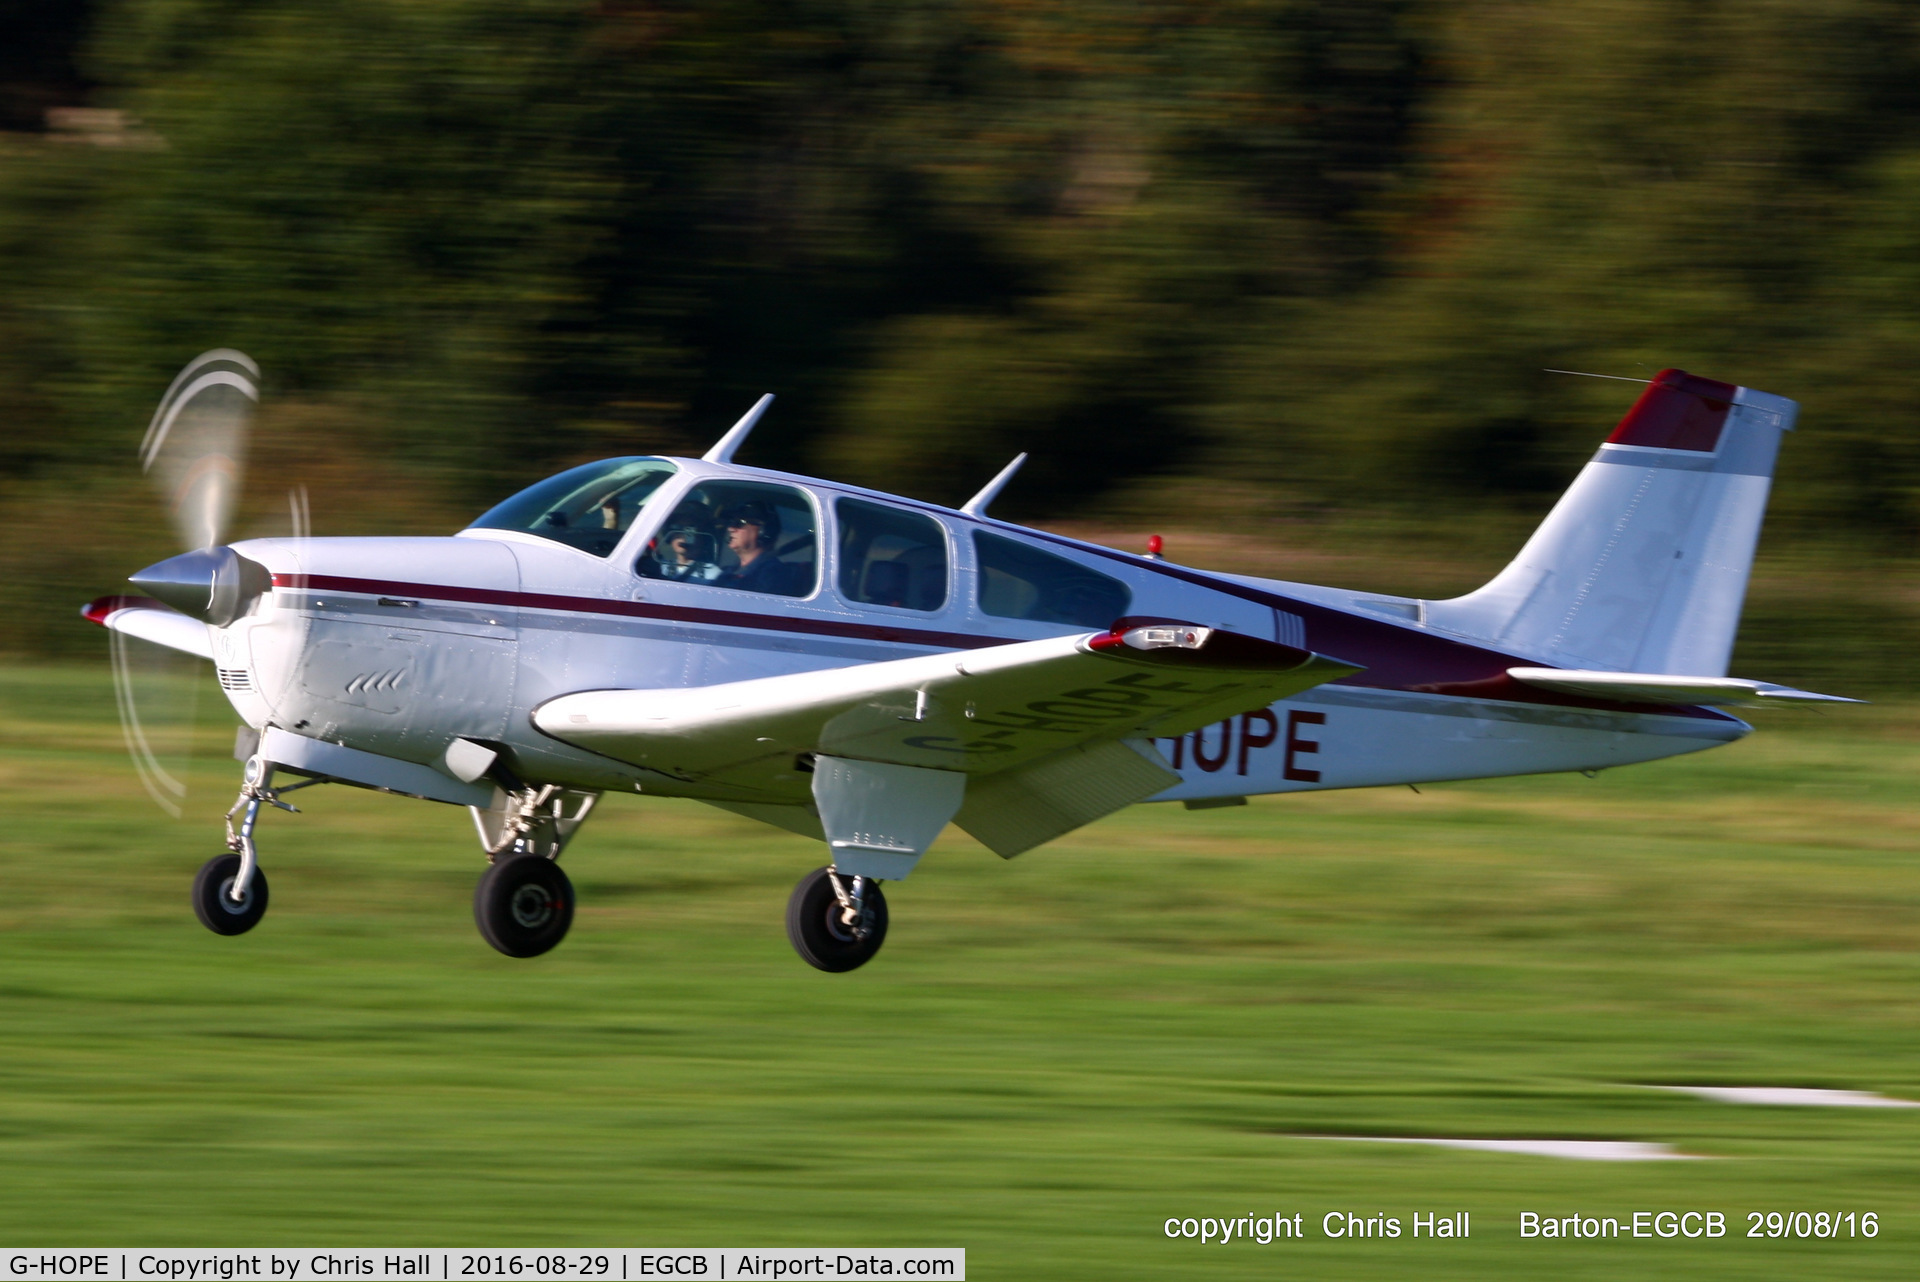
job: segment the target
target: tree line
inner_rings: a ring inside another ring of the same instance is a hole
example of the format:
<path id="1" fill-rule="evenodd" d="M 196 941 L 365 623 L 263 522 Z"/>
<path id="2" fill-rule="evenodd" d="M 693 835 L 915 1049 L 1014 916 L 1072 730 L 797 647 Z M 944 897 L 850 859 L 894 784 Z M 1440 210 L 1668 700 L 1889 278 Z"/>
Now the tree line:
<path id="1" fill-rule="evenodd" d="M 1632 397 L 1622 384 L 1544 372 L 1567 368 L 1636 379 L 1673 365 L 1802 400 L 1804 428 L 1786 452 L 1772 528 L 1845 555 L 1911 556 L 1920 526 L 1920 432 L 1914 427 L 1920 294 L 1920 12 L 1890 0 L 1568 0 L 1548 7 L 1481 0 L 1251 0 L 1031 3 L 1008 0 L 334 0 L 110 0 L 31 26 L 0 78 L 0 647 L 75 649 L 65 609 L 164 547 L 131 462 L 151 405 L 181 362 L 209 346 L 240 346 L 264 366 L 269 400 L 255 474 L 336 478 L 316 529 L 440 529 L 540 474 L 591 456 L 701 448 L 763 390 L 781 399 L 743 459 L 957 503 L 1019 449 L 1035 456 L 1004 512 L 1067 515 L 1219 485 L 1280 513 L 1352 512 L 1431 527 L 1466 509 L 1537 513 Z"/>

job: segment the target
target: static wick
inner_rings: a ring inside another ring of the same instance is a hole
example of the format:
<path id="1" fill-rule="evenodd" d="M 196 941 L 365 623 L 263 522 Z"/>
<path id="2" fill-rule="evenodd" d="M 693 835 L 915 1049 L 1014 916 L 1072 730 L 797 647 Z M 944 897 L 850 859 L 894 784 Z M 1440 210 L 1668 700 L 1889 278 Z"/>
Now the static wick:
<path id="1" fill-rule="evenodd" d="M 1157 533 L 1148 537 L 1146 555 L 1147 559 L 1159 560 L 1164 559 L 1162 554 L 1164 545 L 1163 537 Z"/>

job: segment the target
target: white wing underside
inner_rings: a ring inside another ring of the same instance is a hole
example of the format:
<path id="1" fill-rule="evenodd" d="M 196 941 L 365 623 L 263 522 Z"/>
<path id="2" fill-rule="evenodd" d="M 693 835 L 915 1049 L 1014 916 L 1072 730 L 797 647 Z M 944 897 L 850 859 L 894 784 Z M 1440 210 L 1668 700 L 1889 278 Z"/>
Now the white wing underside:
<path id="1" fill-rule="evenodd" d="M 1178 782 L 1146 740 L 1183 733 L 1356 671 L 1355 666 L 1261 640 L 1197 628 L 1144 627 L 1118 637 L 1102 634 L 1073 636 L 689 689 L 591 691 L 563 696 L 536 709 L 534 723 L 546 734 L 673 779 L 680 790 L 740 813 L 841 846 L 830 822 L 822 829 L 820 803 L 836 809 L 813 774 L 823 760 L 876 764 L 859 778 L 861 788 L 878 789 L 892 766 L 965 777 L 956 823 L 1008 857 Z"/>
<path id="2" fill-rule="evenodd" d="M 211 636 L 206 624 L 155 601 L 138 604 L 129 604 L 101 612 L 95 619 L 109 629 L 211 661 L 214 657 Z"/>

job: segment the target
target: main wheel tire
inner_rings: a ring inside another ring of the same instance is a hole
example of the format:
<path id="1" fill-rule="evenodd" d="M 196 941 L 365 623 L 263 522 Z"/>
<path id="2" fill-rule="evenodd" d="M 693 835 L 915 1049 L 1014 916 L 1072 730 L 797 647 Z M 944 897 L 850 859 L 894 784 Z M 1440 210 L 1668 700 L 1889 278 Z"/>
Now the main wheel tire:
<path id="1" fill-rule="evenodd" d="M 786 921 L 790 941 L 801 958 L 814 968 L 831 973 L 844 973 L 862 966 L 876 955 L 885 939 L 888 923 L 888 908 L 878 882 L 869 881 L 862 900 L 868 929 L 865 939 L 857 938 L 841 920 L 842 908 L 825 866 L 802 877 L 789 899 Z"/>
<path id="2" fill-rule="evenodd" d="M 232 852 L 211 858 L 198 872 L 193 883 L 192 902 L 197 919 L 208 929 L 219 935 L 233 936 L 245 933 L 257 925 L 266 912 L 269 894 L 267 881 L 263 871 L 256 866 L 246 895 L 238 904 L 232 900 L 229 893 L 241 867 L 241 856 Z"/>
<path id="3" fill-rule="evenodd" d="M 552 860 L 538 855 L 522 855 L 494 864 L 482 877 L 475 891 L 474 912 L 479 932 L 490 946 L 509 957 L 526 958 L 541 955 L 558 945 L 569 931 L 575 908 L 575 892 L 565 872 Z"/>

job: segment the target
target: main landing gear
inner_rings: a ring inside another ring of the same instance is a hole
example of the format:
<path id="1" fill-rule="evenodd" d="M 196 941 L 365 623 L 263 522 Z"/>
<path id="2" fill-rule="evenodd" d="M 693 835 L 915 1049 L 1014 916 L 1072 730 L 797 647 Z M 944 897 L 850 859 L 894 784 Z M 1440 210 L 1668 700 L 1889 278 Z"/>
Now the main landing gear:
<path id="1" fill-rule="evenodd" d="M 509 957 L 528 958 L 545 954 L 565 939 L 575 912 L 575 893 L 569 878 L 556 862 L 569 840 L 594 807 L 600 794 L 550 786 L 522 786 L 504 795 L 504 801 L 489 810 L 472 809 L 482 845 L 491 865 L 477 884 L 474 900 L 474 920 L 483 939 L 494 949 Z"/>
<path id="2" fill-rule="evenodd" d="M 814 870 L 801 879 L 790 897 L 786 919 L 788 938 L 802 959 L 819 970 L 834 973 L 850 972 L 874 958 L 884 941 L 888 923 L 887 904 L 876 879 L 839 874 L 831 865 Z"/>
<path id="3" fill-rule="evenodd" d="M 525 958 L 541 955 L 559 944 L 569 930 L 575 910 L 575 895 L 570 880 L 556 862 L 542 855 L 521 855 L 494 863 L 482 877 L 474 893 L 474 916 L 481 936 L 496 950 L 510 957 Z"/>

